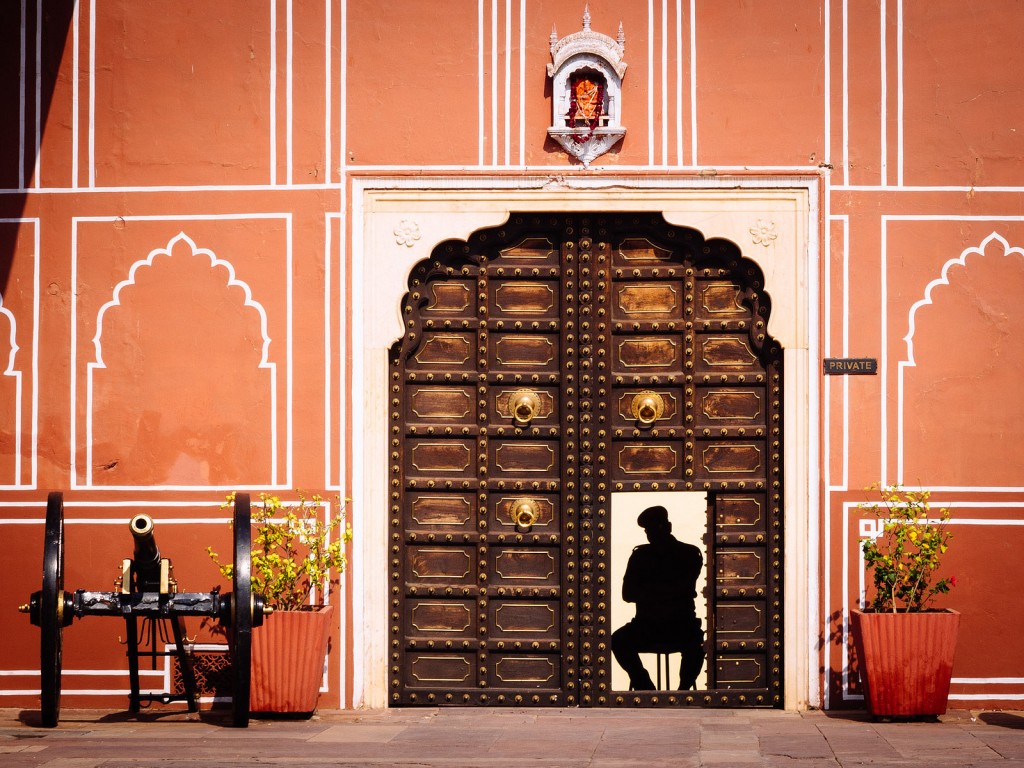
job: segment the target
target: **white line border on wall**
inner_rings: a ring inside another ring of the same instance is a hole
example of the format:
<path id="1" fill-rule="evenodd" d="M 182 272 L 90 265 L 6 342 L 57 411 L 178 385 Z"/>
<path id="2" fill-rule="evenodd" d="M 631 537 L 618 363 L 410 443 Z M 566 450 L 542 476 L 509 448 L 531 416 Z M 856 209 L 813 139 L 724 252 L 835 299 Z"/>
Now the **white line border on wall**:
<path id="1" fill-rule="evenodd" d="M 79 122 L 80 118 L 78 100 L 79 81 L 82 75 L 79 43 L 80 27 L 79 6 L 88 1 L 88 31 L 89 39 L 88 82 L 88 126 L 87 130 L 88 188 L 107 191 L 112 188 L 96 184 L 96 49 L 96 9 L 101 0 L 77 0 L 73 20 L 73 83 L 74 99 L 72 137 L 73 175 L 71 188 L 78 188 Z M 267 160 L 269 186 L 277 187 L 277 128 L 278 114 L 277 75 L 279 67 L 277 45 L 277 0 L 266 0 L 270 27 L 267 41 L 268 45 L 270 68 L 268 75 L 269 105 L 269 156 Z M 286 59 L 284 68 L 286 73 L 285 122 L 287 170 L 286 179 L 291 185 L 292 133 L 292 34 L 292 0 L 286 0 Z"/>
<path id="2" fill-rule="evenodd" d="M 881 327 L 879 372 L 881 389 L 881 451 L 880 484 L 890 485 L 889 458 L 890 435 L 888 402 L 890 367 L 889 342 L 895 336 L 902 339 L 910 322 L 901 315 L 898 326 L 890 329 L 890 318 L 888 274 L 888 226 L 890 222 L 992 222 L 996 227 L 1000 223 L 1024 223 L 1024 216 L 1005 216 L 983 215 L 969 216 L 945 214 L 884 214 L 880 217 L 881 225 L 880 288 L 881 292 Z M 902 482 L 903 452 L 903 427 L 901 419 L 905 409 L 903 398 L 902 373 L 906 361 L 901 359 L 896 362 L 897 380 L 895 384 L 897 393 L 896 455 L 897 469 L 896 482 Z M 1024 486 L 937 486 L 930 486 L 933 491 L 953 493 L 959 492 L 1024 493 Z M 953 261 L 978 247 L 970 245 L 951 259 Z M 922 297 L 927 286 L 933 280 L 925 278 L 921 287 Z M 1012 247 L 1005 237 L 1001 239 Z M 916 304 L 911 304 L 911 313 Z"/>
<path id="3" fill-rule="evenodd" d="M 78 286 L 78 228 L 81 223 L 108 223 L 116 221 L 149 221 L 153 222 L 282 220 L 285 224 L 285 250 L 283 267 L 286 276 L 285 363 L 285 434 L 283 438 L 285 453 L 285 473 L 283 479 L 263 485 L 249 486 L 254 490 L 265 490 L 291 488 L 293 483 L 293 294 L 293 214 L 277 212 L 193 215 L 156 215 L 72 217 L 71 283 Z M 97 489 L 107 491 L 174 490 L 233 490 L 235 486 L 199 485 L 163 485 L 149 486 L 127 485 L 95 486 L 80 482 L 80 469 L 78 465 L 78 378 L 79 360 L 78 337 L 78 290 L 71 293 L 70 418 L 70 437 L 69 452 L 71 489 Z M 282 438 L 278 434 L 278 444 L 274 446 L 274 455 L 280 455 Z M 88 411 L 85 417 L 88 423 L 93 415 Z"/>
<path id="4" fill-rule="evenodd" d="M 4 302 L 0 292 L 0 312 L 7 317 L 11 327 L 10 337 L 12 348 L 8 360 L 0 359 L 0 375 L 14 378 L 16 382 L 15 425 L 14 445 L 15 467 L 14 484 L 0 484 L 0 490 L 33 489 L 38 485 L 38 442 L 39 386 L 38 382 L 39 362 L 40 288 L 40 240 L 41 220 L 37 217 L 0 218 L 0 224 L 31 224 L 33 228 L 32 281 L 29 287 L 32 294 L 32 306 L 30 338 L 31 354 L 28 366 L 16 367 L 18 353 L 24 349 L 17 344 L 18 332 L 18 318 Z M 28 483 L 24 482 L 23 456 L 25 441 L 25 426 L 24 422 L 25 396 L 23 374 L 27 368 L 31 377 L 31 414 L 29 428 L 31 437 L 30 464 L 30 479 Z"/>

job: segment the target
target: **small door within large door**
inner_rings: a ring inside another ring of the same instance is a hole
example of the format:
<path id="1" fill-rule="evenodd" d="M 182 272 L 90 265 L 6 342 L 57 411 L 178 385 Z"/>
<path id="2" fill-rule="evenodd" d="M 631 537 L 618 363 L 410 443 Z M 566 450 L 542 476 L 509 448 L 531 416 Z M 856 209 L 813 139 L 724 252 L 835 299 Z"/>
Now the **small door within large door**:
<path id="1" fill-rule="evenodd" d="M 477 231 L 466 241 L 443 242 L 411 275 L 403 309 L 407 332 L 393 347 L 391 361 L 391 452 L 390 685 L 393 705 L 781 705 L 781 646 L 781 350 L 766 332 L 770 305 L 759 269 L 727 241 L 707 240 L 696 230 L 672 226 L 657 214 L 515 214 L 505 226 Z M 678 649 L 670 647 L 651 661 L 670 664 L 661 690 L 617 690 L 612 681 L 612 606 L 623 586 L 611 582 L 617 542 L 637 518 L 614 513 L 616 493 L 703 493 L 700 550 L 707 587 L 700 597 L 706 689 L 678 691 Z"/>

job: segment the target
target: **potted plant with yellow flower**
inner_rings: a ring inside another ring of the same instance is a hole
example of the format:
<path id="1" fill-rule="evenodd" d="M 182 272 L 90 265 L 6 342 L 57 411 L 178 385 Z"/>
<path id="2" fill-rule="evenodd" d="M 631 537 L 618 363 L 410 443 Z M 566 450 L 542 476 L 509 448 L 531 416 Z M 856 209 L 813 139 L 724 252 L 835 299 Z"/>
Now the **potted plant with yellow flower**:
<path id="1" fill-rule="evenodd" d="M 868 610 L 852 610 L 851 627 L 867 708 L 874 717 L 909 717 L 942 715 L 946 711 L 960 616 L 957 611 L 932 608 L 933 598 L 948 593 L 955 584 L 955 577 L 939 575 L 942 557 L 947 553 L 952 534 L 948 531 L 949 511 L 946 507 L 933 514 L 928 490 L 910 490 L 897 486 L 875 487 L 882 499 L 859 507 L 876 518 L 875 536 L 862 541 L 865 567 L 871 572 L 874 593 Z"/>
<path id="2" fill-rule="evenodd" d="M 307 496 L 297 491 L 295 502 L 285 502 L 275 495 L 261 493 L 259 502 L 252 505 L 251 521 L 253 528 L 251 563 L 251 586 L 254 594 L 263 594 L 266 606 L 274 610 L 253 635 L 250 709 L 254 712 L 311 713 L 316 709 L 329 642 L 333 607 L 328 601 L 333 588 L 337 586 L 347 565 L 346 546 L 353 536 L 344 516 L 345 499 L 332 504 L 319 495 Z M 212 547 L 207 547 L 208 555 L 226 579 L 233 577 L 234 564 L 222 562 Z M 234 507 L 236 498 L 232 492 L 221 508 Z"/>

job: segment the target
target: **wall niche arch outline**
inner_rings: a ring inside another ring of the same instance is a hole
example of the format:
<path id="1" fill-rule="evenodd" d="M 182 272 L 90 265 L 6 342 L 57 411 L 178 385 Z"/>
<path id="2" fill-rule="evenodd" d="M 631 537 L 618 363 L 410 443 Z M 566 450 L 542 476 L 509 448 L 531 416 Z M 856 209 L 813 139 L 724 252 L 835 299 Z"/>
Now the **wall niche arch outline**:
<path id="1" fill-rule="evenodd" d="M 7 404 L 0 425 L 0 433 L 6 431 L 9 422 L 12 443 L 9 462 L 6 455 L 0 464 L 0 487 L 18 487 L 21 483 L 22 461 L 22 430 L 23 374 L 16 364 L 20 348 L 17 342 L 17 321 L 13 312 L 4 305 L 4 295 L 0 292 L 0 402 Z"/>
<path id="2" fill-rule="evenodd" d="M 266 308 L 254 298 L 250 285 L 237 277 L 234 265 L 181 232 L 134 263 L 97 312 L 92 359 L 86 366 L 85 487 L 235 487 L 240 484 L 269 487 L 278 484 L 279 443 L 277 363 L 272 360 Z M 106 402 L 130 403 L 124 414 L 112 414 Z M 181 342 L 190 335 L 192 344 Z"/>
<path id="3" fill-rule="evenodd" d="M 1016 425 L 1024 423 L 1024 407 L 1015 398 L 1005 399 L 1005 392 L 1018 386 L 1022 369 L 1015 361 L 1024 359 L 1024 318 L 1017 308 L 1017 297 L 1024 286 L 1024 248 L 1012 246 L 1006 238 L 993 230 L 979 245 L 967 248 L 943 264 L 939 276 L 931 280 L 908 312 L 904 359 L 898 362 L 897 482 L 943 489 L 980 489 L 1011 490 L 1024 487 L 1024 476 L 1000 459 L 1003 441 L 1018 439 L 1022 433 Z M 969 399 L 972 409 L 962 407 Z"/>

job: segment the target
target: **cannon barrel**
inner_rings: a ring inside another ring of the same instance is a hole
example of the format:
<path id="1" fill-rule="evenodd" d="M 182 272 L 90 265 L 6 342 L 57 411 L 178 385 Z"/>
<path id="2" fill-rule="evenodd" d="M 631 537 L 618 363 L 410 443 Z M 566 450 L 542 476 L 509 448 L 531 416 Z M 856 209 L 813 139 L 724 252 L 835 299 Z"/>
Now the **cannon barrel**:
<path id="1" fill-rule="evenodd" d="M 134 516 L 130 521 L 129 526 L 134 539 L 133 565 L 138 578 L 144 582 L 160 582 L 161 556 L 153 531 L 155 524 L 149 515 L 141 513 Z"/>

